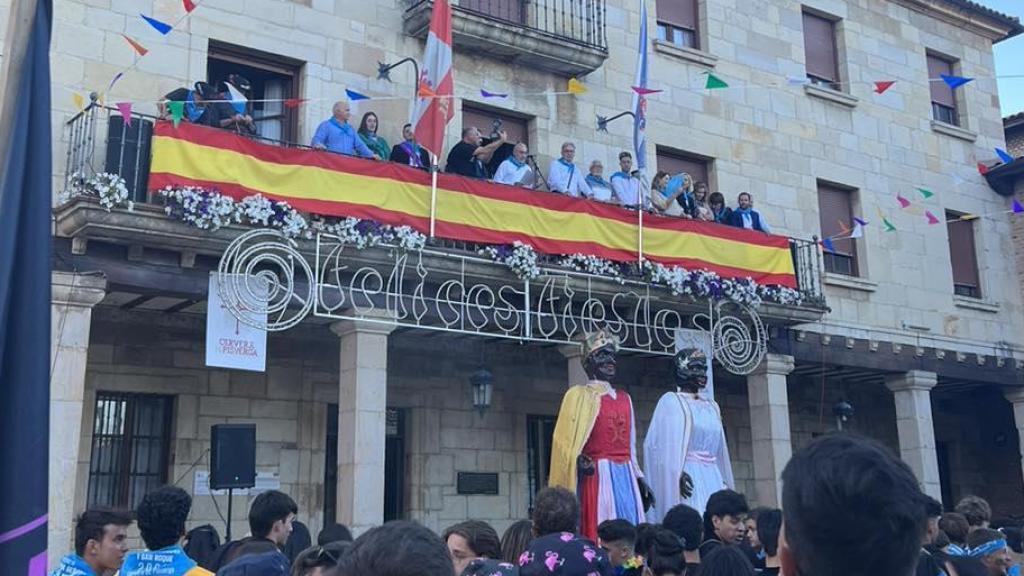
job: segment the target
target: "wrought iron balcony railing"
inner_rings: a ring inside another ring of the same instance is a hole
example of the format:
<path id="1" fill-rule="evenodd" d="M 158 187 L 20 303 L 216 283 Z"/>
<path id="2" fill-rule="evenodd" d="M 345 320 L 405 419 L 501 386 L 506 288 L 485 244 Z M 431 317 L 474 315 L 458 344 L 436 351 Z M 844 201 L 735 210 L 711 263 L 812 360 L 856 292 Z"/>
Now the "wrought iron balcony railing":
<path id="1" fill-rule="evenodd" d="M 64 128 L 67 148 L 64 193 L 68 196 L 74 195 L 92 176 L 104 172 L 121 176 L 124 180 L 131 202 L 146 203 L 151 201 L 148 189 L 151 144 L 156 117 L 141 114 L 133 116 L 131 124 L 125 124 L 117 110 L 94 103 L 70 120 Z M 805 305 L 821 309 L 826 306 L 822 278 L 823 264 L 821 250 L 817 238 L 810 240 L 790 238 L 790 250 L 792 255 L 797 287 Z M 434 249 L 459 254 L 476 254 L 482 245 L 469 242 L 434 237 L 427 242 Z M 638 282 L 644 275 L 636 265 L 622 267 L 624 278 Z M 292 148 L 309 148 L 299 144 L 261 139 L 275 145 Z M 553 264 L 558 257 L 540 256 L 539 264 Z"/>

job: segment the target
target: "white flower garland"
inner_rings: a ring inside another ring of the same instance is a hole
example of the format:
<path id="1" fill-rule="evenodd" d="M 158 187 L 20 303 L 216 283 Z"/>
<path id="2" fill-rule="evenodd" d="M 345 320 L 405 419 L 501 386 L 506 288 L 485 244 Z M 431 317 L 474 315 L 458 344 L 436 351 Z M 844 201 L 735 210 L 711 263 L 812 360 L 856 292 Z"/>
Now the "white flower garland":
<path id="1" fill-rule="evenodd" d="M 69 200 L 68 196 L 90 196 L 97 197 L 101 206 L 108 212 L 114 207 L 126 206 L 129 211 L 134 210 L 134 202 L 128 200 L 129 194 L 124 178 L 118 175 L 104 172 L 95 174 L 87 179 L 81 172 L 77 172 L 71 176 L 71 190 L 69 195 L 62 196 L 62 200 Z"/>
<path id="2" fill-rule="evenodd" d="M 270 200 L 259 195 L 248 196 L 237 202 L 217 192 L 195 187 L 168 187 L 158 192 L 166 201 L 165 212 L 201 229 L 213 230 L 236 223 L 279 228 L 288 236 L 311 239 L 321 232 L 339 237 L 343 243 L 362 249 L 380 245 L 392 246 L 405 250 L 419 251 L 425 247 L 427 236 L 407 226 L 392 226 L 357 218 L 328 218 L 311 214 L 309 221 L 286 202 Z M 787 305 L 801 305 L 803 300 L 801 292 L 787 287 L 757 284 L 752 278 L 725 279 L 708 270 L 690 270 L 677 266 L 668 266 L 645 259 L 640 262 L 639 272 L 645 281 L 668 288 L 673 295 L 716 300 L 725 299 L 756 308 L 766 301 Z M 507 266 L 519 279 L 532 280 L 541 275 L 538 253 L 529 245 L 516 240 L 512 245 L 487 246 L 478 250 L 479 254 Z M 577 253 L 552 260 L 553 265 L 580 272 L 612 278 L 621 283 L 627 279 L 629 265 L 610 261 L 596 256 Z M 116 198 L 114 192 L 107 192 L 108 196 Z"/>

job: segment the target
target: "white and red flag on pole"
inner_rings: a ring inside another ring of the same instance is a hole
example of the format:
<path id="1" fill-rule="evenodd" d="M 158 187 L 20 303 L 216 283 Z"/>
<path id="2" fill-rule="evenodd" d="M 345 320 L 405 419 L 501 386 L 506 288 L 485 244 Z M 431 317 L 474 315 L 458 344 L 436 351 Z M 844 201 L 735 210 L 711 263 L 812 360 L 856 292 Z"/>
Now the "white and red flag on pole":
<path id="1" fill-rule="evenodd" d="M 434 0 L 431 22 L 418 82 L 417 92 L 418 96 L 414 104 L 411 120 L 415 136 L 418 142 L 436 155 L 441 155 L 445 128 L 453 116 L 452 27 L 452 16 L 449 0 Z"/>

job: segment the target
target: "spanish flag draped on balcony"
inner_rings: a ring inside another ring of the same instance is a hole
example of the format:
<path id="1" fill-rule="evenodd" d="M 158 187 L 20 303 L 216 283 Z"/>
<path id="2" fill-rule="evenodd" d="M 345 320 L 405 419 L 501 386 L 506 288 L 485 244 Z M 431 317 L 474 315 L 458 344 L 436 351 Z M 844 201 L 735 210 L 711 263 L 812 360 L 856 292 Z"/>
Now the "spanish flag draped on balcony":
<path id="1" fill-rule="evenodd" d="M 437 156 L 442 154 L 445 127 L 455 113 L 452 107 L 453 100 L 452 45 L 452 20 L 451 9 L 448 0 L 434 0 L 431 22 L 418 82 L 417 98 L 413 104 L 411 123 L 417 141 Z"/>
<path id="2" fill-rule="evenodd" d="M 237 200 L 258 193 L 275 200 L 286 201 L 298 210 L 326 216 L 364 218 L 391 225 L 407 225 L 427 234 L 430 230 L 432 190 L 430 173 L 395 163 L 373 161 L 313 150 L 288 149 L 260 143 L 230 132 L 184 123 L 175 128 L 171 122 L 158 122 L 154 133 L 150 188 L 191 185 L 218 191 Z M 519 240 L 546 254 L 586 254 L 620 262 L 635 262 L 638 258 L 640 230 L 636 213 L 616 206 L 557 194 L 544 193 L 448 174 L 438 174 L 434 218 L 437 237 L 489 244 L 509 244 Z M 728 278 L 749 277 L 761 283 L 797 287 L 788 238 L 716 224 L 651 215 L 643 219 L 643 256 L 653 261 L 690 270 L 708 269 Z"/>

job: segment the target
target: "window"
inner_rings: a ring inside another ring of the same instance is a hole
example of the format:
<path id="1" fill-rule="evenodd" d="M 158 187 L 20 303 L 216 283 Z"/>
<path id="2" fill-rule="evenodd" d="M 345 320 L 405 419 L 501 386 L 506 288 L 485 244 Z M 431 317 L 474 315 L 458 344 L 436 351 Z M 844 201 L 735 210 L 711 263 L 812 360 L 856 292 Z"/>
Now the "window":
<path id="1" fill-rule="evenodd" d="M 966 220 L 961 220 L 962 213 L 946 212 L 947 225 L 953 281 L 954 294 L 967 297 L 978 298 L 982 296 L 979 278 L 975 240 L 974 219 Z"/>
<path id="2" fill-rule="evenodd" d="M 709 160 L 701 157 L 681 152 L 658 147 L 657 152 L 657 170 L 667 172 L 674 175 L 683 172 L 690 174 L 694 182 L 708 182 L 708 170 Z"/>
<path id="3" fill-rule="evenodd" d="M 929 53 L 927 57 L 928 74 L 932 105 L 932 116 L 934 120 L 956 126 L 960 126 L 960 121 L 953 89 L 940 80 L 941 75 L 953 75 L 953 62 L 942 57 Z"/>
<path id="4" fill-rule="evenodd" d="M 88 487 L 88 507 L 105 506 L 126 509 L 134 509 L 146 493 L 166 483 L 168 477 L 173 398 L 168 396 L 102 392 L 97 392 L 93 428 Z"/>
<path id="5" fill-rule="evenodd" d="M 458 6 L 463 9 L 483 14 L 493 18 L 507 21 L 515 23 L 524 23 L 524 0 L 460 0 Z"/>
<path id="6" fill-rule="evenodd" d="M 296 142 L 298 137 L 298 116 L 295 109 L 284 107 L 284 100 L 299 97 L 298 81 L 302 62 L 295 60 L 246 48 L 210 41 L 207 75 L 211 83 L 218 87 L 232 73 L 240 74 L 251 82 L 250 99 L 254 100 L 250 113 L 254 118 L 259 136 L 275 141 Z"/>
<path id="7" fill-rule="evenodd" d="M 850 235 L 843 230 L 853 228 L 853 219 L 852 201 L 853 191 L 832 185 L 819 183 L 818 190 L 821 235 L 823 239 L 837 236 L 844 237 Z M 824 251 L 824 264 L 826 272 L 851 276 L 859 276 L 857 257 L 856 239 L 847 238 L 833 240 L 834 252 Z"/>
<path id="8" fill-rule="evenodd" d="M 547 486 L 551 453 L 551 445 L 555 423 L 555 416 L 528 415 L 527 420 L 527 447 L 529 494 L 529 508 L 532 513 L 534 499 L 537 493 L 543 488 Z"/>
<path id="9" fill-rule="evenodd" d="M 656 10 L 657 16 L 657 39 L 680 46 L 692 48 L 699 48 L 699 41 L 697 24 L 698 20 L 697 0 L 657 0 Z"/>
<path id="10" fill-rule="evenodd" d="M 803 11 L 803 28 L 805 48 L 806 72 L 808 79 L 814 84 L 824 86 L 838 91 L 841 85 L 839 76 L 835 21 L 819 15 Z"/>
<path id="11" fill-rule="evenodd" d="M 404 514 L 405 472 L 405 410 L 388 408 L 386 412 L 384 502 L 384 521 L 401 519 Z M 337 517 L 338 427 L 338 405 L 332 403 L 327 406 L 326 438 L 324 476 L 324 521 L 325 525 L 338 521 Z"/>

